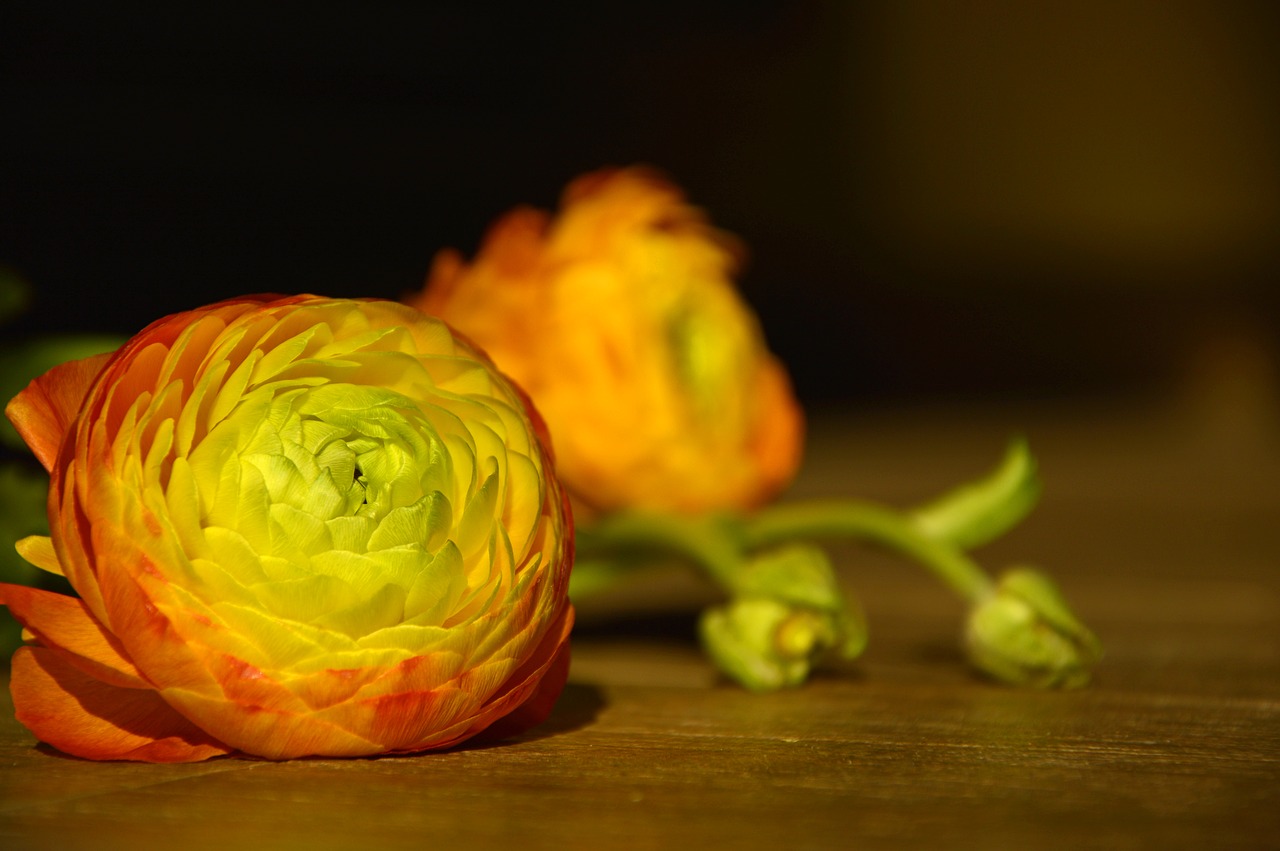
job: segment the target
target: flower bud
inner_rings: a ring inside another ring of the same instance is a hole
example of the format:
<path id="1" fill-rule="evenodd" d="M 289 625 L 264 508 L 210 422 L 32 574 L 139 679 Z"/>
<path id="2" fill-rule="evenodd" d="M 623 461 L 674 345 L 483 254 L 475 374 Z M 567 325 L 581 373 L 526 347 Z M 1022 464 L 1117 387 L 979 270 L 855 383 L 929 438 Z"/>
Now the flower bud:
<path id="1" fill-rule="evenodd" d="M 821 550 L 808 545 L 794 545 L 759 555 L 736 575 L 731 584 L 736 594 L 727 604 L 707 610 L 700 621 L 700 632 L 705 648 L 721 670 L 747 688 L 757 691 L 769 691 L 803 684 L 814 665 L 831 654 L 847 659 L 856 658 L 865 647 L 867 632 L 859 612 L 852 611 L 839 591 L 829 560 Z"/>
<path id="2" fill-rule="evenodd" d="M 975 606 L 968 619 L 965 638 L 970 661 L 979 669 L 1000 680 L 1019 685 L 1073 688 L 1088 682 L 1091 667 L 1101 658 L 1101 646 L 1094 634 L 1072 614 L 1057 587 L 1043 573 L 1027 568 L 1014 568 L 1004 575 L 987 598 Z"/>

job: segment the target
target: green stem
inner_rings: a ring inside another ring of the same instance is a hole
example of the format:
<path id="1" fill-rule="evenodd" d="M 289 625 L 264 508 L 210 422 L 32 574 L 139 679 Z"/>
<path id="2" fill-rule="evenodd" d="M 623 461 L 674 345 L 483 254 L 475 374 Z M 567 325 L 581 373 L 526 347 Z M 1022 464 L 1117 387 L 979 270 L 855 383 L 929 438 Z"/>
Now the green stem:
<path id="1" fill-rule="evenodd" d="M 907 515 L 873 503 L 835 500 L 775 505 L 746 518 L 726 516 L 699 517 L 643 513 L 618 513 L 579 530 L 577 547 L 583 561 L 610 552 L 658 551 L 683 556 L 698 565 L 713 579 L 732 592 L 746 553 L 797 539 L 826 538 L 855 538 L 883 545 L 919 561 L 967 601 L 976 602 L 989 596 L 994 585 L 980 566 L 956 547 L 925 534 Z"/>
<path id="2" fill-rule="evenodd" d="M 742 548 L 718 518 L 644 513 L 621 513 L 607 516 L 590 526 L 579 527 L 576 545 L 579 554 L 588 559 L 606 552 L 621 550 L 653 550 L 681 555 L 695 563 L 726 588 L 732 589 L 742 561 Z"/>
<path id="3" fill-rule="evenodd" d="M 871 503 L 848 501 L 810 501 L 812 502 L 777 505 L 764 509 L 744 523 L 742 532 L 745 545 L 752 549 L 768 546 L 800 538 L 860 538 L 890 547 L 921 562 L 967 601 L 975 602 L 989 595 L 993 586 L 987 574 L 971 559 L 954 547 L 925 535 L 902 513 Z"/>
<path id="4" fill-rule="evenodd" d="M 575 559 L 570 581 L 570 594 L 573 599 L 581 599 L 595 594 L 614 585 L 625 575 L 634 571 L 635 566 L 622 559 L 605 559 L 581 557 Z"/>

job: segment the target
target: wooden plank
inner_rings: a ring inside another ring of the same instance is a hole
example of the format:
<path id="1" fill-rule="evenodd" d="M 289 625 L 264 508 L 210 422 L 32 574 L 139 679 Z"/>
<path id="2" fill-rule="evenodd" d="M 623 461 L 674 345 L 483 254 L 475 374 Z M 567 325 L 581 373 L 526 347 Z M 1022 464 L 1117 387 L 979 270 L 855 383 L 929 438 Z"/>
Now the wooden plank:
<path id="1" fill-rule="evenodd" d="M 1025 526 L 979 554 L 991 566 L 1031 559 L 1055 573 L 1078 611 L 1102 636 L 1108 652 L 1093 685 L 1080 691 L 1047 693 L 1006 688 L 977 678 L 964 667 L 957 639 L 964 612 L 958 603 L 910 564 L 857 547 L 834 547 L 844 580 L 861 597 L 872 624 L 872 642 L 864 658 L 822 673 L 803 689 L 771 695 L 748 695 L 717 678 L 692 641 L 696 611 L 709 598 L 706 586 L 677 574 L 662 575 L 584 609 L 570 686 L 548 725 L 512 743 L 416 757 L 276 763 L 223 759 L 189 767 L 86 763 L 39 749 L 0 704 L 0 848 L 259 847 L 313 849 L 372 847 L 672 848 L 717 845 L 739 848 L 1270 848 L 1280 837 L 1280 579 L 1266 478 L 1280 470 L 1275 454 L 1258 450 L 1249 464 L 1215 470 L 1209 452 L 1185 453 L 1180 437 L 1151 444 L 1134 422 L 1099 419 L 1043 422 L 1044 465 L 1056 472 L 1043 507 Z M 934 435 L 925 424 L 860 423 L 848 418 L 819 425 L 799 497 L 857 484 L 863 495 L 913 500 L 983 467 L 992 429 L 973 421 L 942 441 Z"/>

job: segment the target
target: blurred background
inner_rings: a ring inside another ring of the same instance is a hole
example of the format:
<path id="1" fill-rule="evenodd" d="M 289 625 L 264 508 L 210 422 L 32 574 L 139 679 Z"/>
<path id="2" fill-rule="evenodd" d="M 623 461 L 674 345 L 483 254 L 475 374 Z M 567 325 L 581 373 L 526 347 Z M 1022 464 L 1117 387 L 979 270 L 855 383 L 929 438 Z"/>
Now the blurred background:
<path id="1" fill-rule="evenodd" d="M 0 261 L 33 285 L 34 302 L 0 333 L 12 338 L 55 331 L 132 332 L 159 315 L 248 291 L 293 291 L 394 297 L 419 286 L 437 248 L 473 250 L 491 219 L 519 202 L 551 207 L 568 179 L 607 164 L 658 165 L 752 251 L 742 285 L 807 404 L 1189 395 L 1274 415 L 1280 271 L 1280 9 L 1272 3 L 1129 0 L 1125 2 L 733 2 L 542 5 L 294 2 L 205 4 L 10 2 L 0 12 Z"/>

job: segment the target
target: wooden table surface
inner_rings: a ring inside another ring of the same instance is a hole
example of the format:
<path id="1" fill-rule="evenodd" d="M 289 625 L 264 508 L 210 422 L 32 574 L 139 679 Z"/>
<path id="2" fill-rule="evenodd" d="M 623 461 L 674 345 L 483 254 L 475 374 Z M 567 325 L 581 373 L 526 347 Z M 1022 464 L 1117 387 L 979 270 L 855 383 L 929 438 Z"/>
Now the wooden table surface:
<path id="1" fill-rule="evenodd" d="M 800 690 L 754 696 L 718 680 L 693 642 L 694 622 L 707 589 L 675 572 L 636 582 L 582 608 L 570 685 L 549 723 L 506 745 L 414 757 L 275 763 L 229 759 L 177 766 L 82 762 L 40 748 L 0 705 L 0 848 L 354 849 L 359 848 L 859 848 L 991 849 L 1122 848 L 1280 848 L 1280 446 L 1274 424 L 1197 415 L 1184 409 L 1143 410 L 1079 404 L 1003 410 L 935 410 L 815 415 L 806 466 L 790 497 L 856 495 L 907 505 L 987 468 L 1014 429 L 1028 435 L 1047 484 L 1041 506 L 1021 527 L 977 554 L 991 568 L 1025 560 L 1048 569 L 1107 648 L 1093 684 L 1079 691 L 1049 693 L 1001 687 L 970 674 L 958 651 L 962 606 L 916 566 L 885 554 L 843 545 L 833 550 L 848 588 L 862 600 L 873 634 L 864 658 L 821 674 Z"/>

